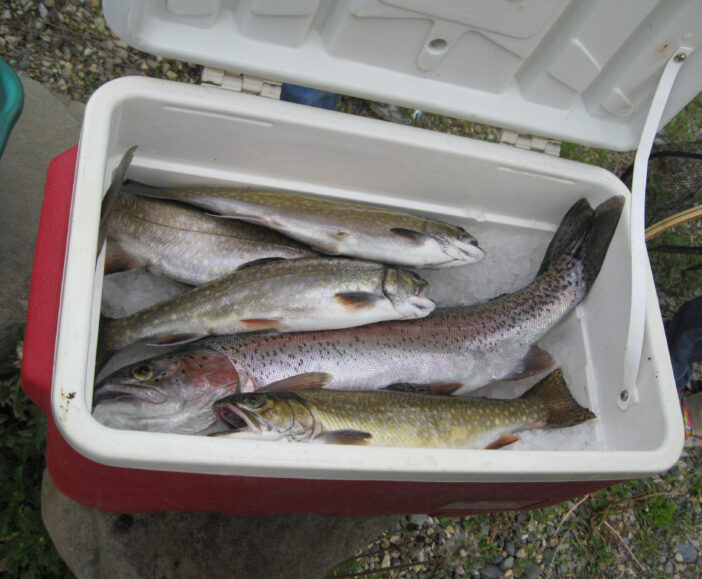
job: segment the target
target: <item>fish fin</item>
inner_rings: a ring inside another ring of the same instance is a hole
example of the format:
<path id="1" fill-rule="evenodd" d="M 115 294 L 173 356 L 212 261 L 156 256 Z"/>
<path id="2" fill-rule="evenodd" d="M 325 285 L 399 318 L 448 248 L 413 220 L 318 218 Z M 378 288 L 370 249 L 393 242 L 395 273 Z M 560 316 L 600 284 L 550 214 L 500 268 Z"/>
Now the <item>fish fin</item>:
<path id="1" fill-rule="evenodd" d="M 102 200 L 100 221 L 99 225 L 97 250 L 99 255 L 106 238 L 106 224 L 112 213 L 114 206 L 122 187 L 126 173 L 130 165 L 135 151 L 137 147 L 133 146 L 124 153 L 123 157 L 113 175 L 112 181 Z"/>
<path id="2" fill-rule="evenodd" d="M 282 257 L 268 257 L 250 261 L 243 264 L 236 269 L 236 271 L 239 271 L 253 267 L 255 267 L 286 260 Z"/>
<path id="3" fill-rule="evenodd" d="M 108 274 L 127 270 L 136 269 L 145 265 L 139 259 L 128 253 L 120 243 L 108 240 L 107 244 L 104 273 Z"/>
<path id="4" fill-rule="evenodd" d="M 372 307 L 376 303 L 385 298 L 369 292 L 341 292 L 334 295 L 334 299 L 348 310 L 352 312 Z"/>
<path id="5" fill-rule="evenodd" d="M 322 433 L 314 439 L 315 441 L 327 444 L 360 445 L 364 445 L 368 444 L 368 439 L 373 438 L 371 433 L 353 430 L 336 430 Z"/>
<path id="6" fill-rule="evenodd" d="M 565 215 L 546 252 L 537 275 L 544 273 L 558 260 L 564 256 L 569 256 L 583 263 L 583 279 L 588 291 L 597 278 L 616 228 L 626 199 L 621 196 L 614 196 L 600 204 L 594 211 L 586 199 L 582 198 L 573 205 Z"/>
<path id="7" fill-rule="evenodd" d="M 123 192 L 126 193 L 143 197 L 170 200 L 177 200 L 178 196 L 172 193 L 170 189 L 152 186 L 144 184 L 131 180 L 127 180 L 122 187 Z"/>
<path id="8" fill-rule="evenodd" d="M 263 331 L 270 330 L 277 331 L 281 326 L 280 319 L 252 318 L 250 319 L 241 319 L 240 321 L 249 331 Z"/>
<path id="9" fill-rule="evenodd" d="M 501 435 L 501 436 L 486 446 L 485 449 L 497 449 L 502 448 L 508 445 L 520 440 L 519 436 L 509 435 Z"/>
<path id="10" fill-rule="evenodd" d="M 310 372 L 308 373 L 300 374 L 271 383 L 259 389 L 260 392 L 280 392 L 324 388 L 332 381 L 333 377 L 331 374 L 323 372 Z"/>
<path id="11" fill-rule="evenodd" d="M 569 391 L 560 368 L 555 370 L 522 395 L 522 399 L 536 398 L 546 404 L 548 412 L 545 428 L 565 427 L 574 425 L 596 417 L 593 413 L 579 405 L 572 396 Z"/>
<path id="12" fill-rule="evenodd" d="M 463 384 L 456 382 L 438 382 L 436 383 L 422 384 L 400 383 L 392 384 L 385 387 L 384 390 L 409 393 L 431 395 L 441 395 L 448 396 L 463 386 Z"/>
<path id="13" fill-rule="evenodd" d="M 349 232 L 345 231 L 339 231 L 333 232 L 327 231 L 327 235 L 329 235 L 332 239 L 337 240 L 342 240 L 349 236 Z"/>
<path id="14" fill-rule="evenodd" d="M 420 244 L 424 242 L 428 237 L 425 233 L 420 232 L 404 228 L 393 228 L 389 230 L 397 236 L 414 242 Z"/>
<path id="15" fill-rule="evenodd" d="M 524 356 L 520 361 L 517 367 L 508 373 L 499 378 L 500 381 L 512 381 L 536 375 L 549 369 L 555 365 L 555 361 L 549 353 L 536 345 L 532 345 Z"/>
<path id="16" fill-rule="evenodd" d="M 185 333 L 181 334 L 174 334 L 162 336 L 153 339 L 149 338 L 141 340 L 149 345 L 158 346 L 167 346 L 185 344 L 197 340 L 206 336 L 206 334 L 198 333 Z"/>

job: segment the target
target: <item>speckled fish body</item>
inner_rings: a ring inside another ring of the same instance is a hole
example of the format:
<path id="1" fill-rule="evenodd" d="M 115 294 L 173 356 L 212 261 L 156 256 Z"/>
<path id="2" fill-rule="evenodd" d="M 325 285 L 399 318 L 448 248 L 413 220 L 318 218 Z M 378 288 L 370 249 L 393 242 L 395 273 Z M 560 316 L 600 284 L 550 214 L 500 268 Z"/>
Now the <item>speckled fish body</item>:
<path id="1" fill-rule="evenodd" d="M 412 267 L 436 268 L 457 266 L 477 262 L 485 256 L 475 239 L 461 227 L 395 210 L 369 205 L 333 200 L 290 192 L 242 190 L 198 187 L 175 189 L 159 189 L 132 183 L 126 187 L 134 193 L 182 201 L 221 215 L 264 225 L 308 245 L 321 252 L 334 255 L 342 255 Z"/>
<path id="2" fill-rule="evenodd" d="M 193 340 L 204 336 L 256 331 L 288 332 L 343 328 L 391 319 L 407 319 L 425 316 L 434 309 L 434 303 L 423 295 L 428 284 L 415 274 L 403 269 L 371 262 L 343 258 L 312 257 L 292 260 L 281 260 L 248 267 L 126 317 L 105 322 L 100 338 L 100 347 L 111 352 L 138 341 L 148 341 L 154 343 L 174 343 Z"/>
<path id="3" fill-rule="evenodd" d="M 328 389 L 370 390 L 401 382 L 420 384 L 456 383 L 463 386 L 457 393 L 462 394 L 497 380 L 516 377 L 543 370 L 547 365 L 530 369 L 530 353 L 534 344 L 565 317 L 585 296 L 598 274 L 623 206 L 623 198 L 614 197 L 599 206 L 594 212 L 585 199 L 576 203 L 567 214 L 548 248 L 539 273 L 533 282 L 520 290 L 478 305 L 437 310 L 423 319 L 385 322 L 361 327 L 319 332 L 292 333 L 277 335 L 237 335 L 208 338 L 192 345 L 182 353 L 187 356 L 193 352 L 216 352 L 228 358 L 236 371 L 241 392 L 252 392 L 267 384 L 305 373 L 323 372 L 332 376 Z"/>
<path id="4" fill-rule="evenodd" d="M 307 390 L 279 393 L 256 393 L 231 395 L 215 403 L 213 409 L 223 424 L 227 424 L 232 432 L 224 436 L 234 438 L 263 438 L 285 440 L 293 442 L 315 442 L 390 446 L 448 448 L 498 448 L 519 439 L 513 434 L 527 429 L 571 426 L 595 416 L 580 406 L 571 396 L 558 369 L 521 397 L 513 400 L 494 400 L 483 398 L 463 398 L 382 391 L 365 392 L 351 391 Z"/>
<path id="5" fill-rule="evenodd" d="M 107 239 L 106 272 L 142 267 L 184 283 L 197 286 L 229 274 L 244 264 L 266 258 L 295 258 L 316 255 L 310 248 L 269 229 L 242 221 L 221 219 L 187 205 L 135 196 L 121 196 L 116 199 L 105 224 Z"/>

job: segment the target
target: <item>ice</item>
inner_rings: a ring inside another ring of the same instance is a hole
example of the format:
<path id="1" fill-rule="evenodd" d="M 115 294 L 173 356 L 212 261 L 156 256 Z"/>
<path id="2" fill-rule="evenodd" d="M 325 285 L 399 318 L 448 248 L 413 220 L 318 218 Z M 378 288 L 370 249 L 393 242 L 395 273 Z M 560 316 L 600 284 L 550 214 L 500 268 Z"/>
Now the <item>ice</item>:
<path id="1" fill-rule="evenodd" d="M 429 284 L 427 295 L 441 307 L 472 304 L 485 301 L 503 293 L 512 292 L 530 283 L 537 272 L 553 232 L 544 231 L 484 222 L 473 222 L 466 227 L 478 240 L 480 246 L 486 253 L 485 259 L 477 263 L 458 267 L 439 269 L 423 269 L 417 271 Z"/>
<path id="2" fill-rule="evenodd" d="M 135 269 L 105 276 L 103 284 L 102 305 L 101 310 L 103 315 L 114 318 L 126 316 L 142 309 L 191 289 L 189 286 L 177 282 L 163 276 L 152 274 L 143 269 Z"/>
<path id="3" fill-rule="evenodd" d="M 520 440 L 506 447 L 502 450 L 567 450 L 571 451 L 592 450 L 605 450 L 604 442 L 598 438 L 598 419 L 593 419 L 571 427 L 555 429 L 527 430 L 518 434 Z"/>

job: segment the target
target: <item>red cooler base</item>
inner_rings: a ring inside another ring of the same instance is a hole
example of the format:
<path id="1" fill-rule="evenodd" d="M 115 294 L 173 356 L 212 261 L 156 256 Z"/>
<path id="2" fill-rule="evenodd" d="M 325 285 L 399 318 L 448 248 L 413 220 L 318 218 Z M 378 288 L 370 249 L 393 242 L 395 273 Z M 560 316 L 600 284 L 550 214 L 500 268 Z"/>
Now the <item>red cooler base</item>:
<path id="1" fill-rule="evenodd" d="M 390 514 L 428 513 L 434 515 L 463 515 L 504 510 L 529 509 L 546 506 L 607 487 L 619 481 L 500 483 L 436 483 L 393 481 L 348 481 L 269 478 L 194 474 L 111 467 L 94 462 L 77 453 L 61 436 L 51 416 L 51 386 L 60 294 L 77 151 L 75 147 L 53 160 L 49 168 L 35 254 L 25 339 L 22 381 L 24 390 L 49 418 L 47 438 L 47 465 L 54 483 L 65 495 L 85 506 L 113 512 L 194 511 L 210 511 L 233 515 L 263 515 L 285 513 L 321 513 L 342 516 L 370 516 Z"/>

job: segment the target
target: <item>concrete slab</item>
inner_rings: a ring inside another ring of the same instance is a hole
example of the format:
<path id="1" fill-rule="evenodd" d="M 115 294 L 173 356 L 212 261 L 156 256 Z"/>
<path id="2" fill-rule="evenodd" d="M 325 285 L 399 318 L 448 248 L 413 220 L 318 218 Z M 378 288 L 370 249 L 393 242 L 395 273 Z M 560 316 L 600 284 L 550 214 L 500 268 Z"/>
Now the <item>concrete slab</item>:
<path id="1" fill-rule="evenodd" d="M 111 514 L 81 506 L 64 495 L 56 488 L 49 474 L 45 471 L 42 492 L 42 517 L 57 550 L 78 578 L 113 579 L 140 577 L 166 577 L 170 579 L 201 578 L 241 578 L 312 579 L 323 576 L 331 567 L 352 555 L 397 521 L 397 517 L 339 518 L 323 515 L 295 514 L 260 517 L 229 517 L 214 513 L 186 513 L 166 512 L 147 514 Z"/>
<path id="2" fill-rule="evenodd" d="M 0 162 L 0 261 L 4 275 L 0 290 L 0 372 L 8 357 L 13 357 L 16 344 L 17 327 L 25 320 L 35 242 L 43 195 L 45 177 L 49 162 L 55 156 L 78 143 L 84 105 L 58 96 L 42 85 L 24 75 L 19 74 L 25 94 L 23 111 L 12 132 Z"/>

